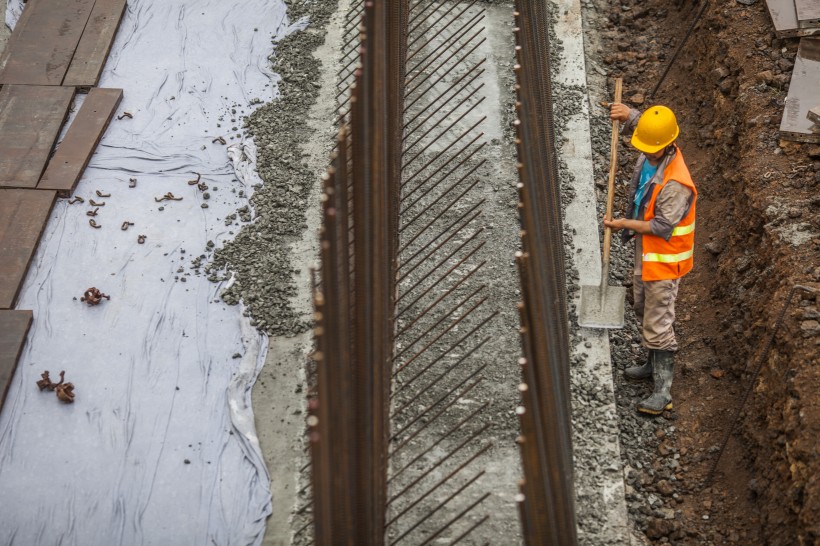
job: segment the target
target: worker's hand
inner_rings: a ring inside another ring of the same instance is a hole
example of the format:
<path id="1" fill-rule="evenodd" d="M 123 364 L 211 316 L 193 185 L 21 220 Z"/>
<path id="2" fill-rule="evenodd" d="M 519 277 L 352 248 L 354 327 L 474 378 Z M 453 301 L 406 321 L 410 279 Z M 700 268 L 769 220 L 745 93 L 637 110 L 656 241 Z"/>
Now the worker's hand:
<path id="1" fill-rule="evenodd" d="M 615 121 L 624 122 L 628 119 L 630 111 L 629 107 L 621 103 L 610 103 L 610 116 L 611 120 Z"/>
<path id="2" fill-rule="evenodd" d="M 627 227 L 624 225 L 625 219 L 619 218 L 614 218 L 611 220 L 604 219 L 603 222 L 605 227 L 609 227 L 614 231 L 618 231 Z"/>

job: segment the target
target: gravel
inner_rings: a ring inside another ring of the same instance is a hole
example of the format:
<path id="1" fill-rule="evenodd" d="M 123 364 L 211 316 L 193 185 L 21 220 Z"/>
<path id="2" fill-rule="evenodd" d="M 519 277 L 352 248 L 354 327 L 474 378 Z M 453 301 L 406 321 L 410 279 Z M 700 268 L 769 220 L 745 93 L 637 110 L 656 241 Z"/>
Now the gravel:
<path id="1" fill-rule="evenodd" d="M 308 167 L 300 150 L 311 134 L 307 125 L 307 112 L 318 96 L 319 62 L 311 54 L 324 40 L 323 29 L 336 6 L 336 1 L 313 2 L 286 0 L 290 21 L 297 21 L 306 16 L 308 23 L 307 30 L 294 32 L 279 40 L 274 40 L 274 52 L 271 56 L 272 70 L 280 76 L 277 99 L 260 107 L 245 119 L 245 127 L 258 148 L 258 173 L 264 183 L 255 188 L 249 205 L 236 211 L 241 221 L 251 223 L 244 225 L 234 239 L 215 251 L 213 259 L 205 268 L 214 283 L 234 275 L 234 282 L 222 292 L 221 297 L 228 304 L 243 302 L 254 326 L 270 335 L 290 336 L 306 331 L 311 325 L 307 317 L 295 311 L 291 301 L 297 292 L 293 278 L 297 272 L 292 264 L 289 245 L 299 237 L 306 228 L 305 217 L 308 197 L 315 175 Z M 237 217 L 230 215 L 225 224 L 235 221 Z"/>
<path id="2" fill-rule="evenodd" d="M 613 377 L 615 389 L 628 514 L 634 528 L 654 540 L 664 537 L 681 540 L 687 535 L 681 527 L 679 514 L 676 510 L 682 489 L 680 478 L 687 470 L 679 463 L 680 455 L 674 447 L 676 435 L 674 409 L 655 419 L 639 415 L 635 408 L 636 404 L 651 393 L 651 382 L 628 381 L 623 374 L 624 368 L 642 363 L 646 357 L 631 305 L 633 243 L 623 244 L 619 236 L 612 238 L 611 263 L 611 283 L 627 286 L 626 328 L 609 331 Z M 598 101 L 610 101 L 614 85 L 607 86 L 607 80 L 591 71 L 589 75 L 591 116 L 590 123 L 595 174 L 596 181 L 606 181 L 609 168 L 611 125 L 606 111 L 597 106 Z M 584 3 L 586 24 L 593 28 L 603 27 L 603 18 L 610 13 L 607 3 L 599 0 Z M 590 53 L 596 51 L 594 33 L 585 31 L 588 66 L 608 64 L 602 55 Z M 630 172 L 637 155 L 630 147 L 622 145 L 619 149 L 620 174 Z M 599 218 L 604 216 L 606 202 L 605 188 L 602 182 L 597 186 Z M 623 197 L 616 198 L 615 211 L 624 210 Z M 616 187 L 625 185 L 630 181 L 621 175 L 616 181 Z"/>

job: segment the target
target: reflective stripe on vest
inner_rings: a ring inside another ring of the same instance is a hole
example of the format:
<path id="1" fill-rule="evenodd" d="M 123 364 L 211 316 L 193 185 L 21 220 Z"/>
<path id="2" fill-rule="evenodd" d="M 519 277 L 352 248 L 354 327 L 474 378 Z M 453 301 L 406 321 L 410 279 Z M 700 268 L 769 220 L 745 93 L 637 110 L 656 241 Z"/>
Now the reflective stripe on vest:
<path id="1" fill-rule="evenodd" d="M 680 236 L 688 234 L 693 232 L 695 228 L 695 223 L 685 226 L 681 226 L 674 228 L 672 232 L 672 236 Z"/>
<path id="2" fill-rule="evenodd" d="M 649 253 L 643 254 L 643 261 L 646 262 L 669 263 L 676 263 L 690 258 L 693 256 L 694 250 L 689 251 L 677 254 L 667 254 Z"/>

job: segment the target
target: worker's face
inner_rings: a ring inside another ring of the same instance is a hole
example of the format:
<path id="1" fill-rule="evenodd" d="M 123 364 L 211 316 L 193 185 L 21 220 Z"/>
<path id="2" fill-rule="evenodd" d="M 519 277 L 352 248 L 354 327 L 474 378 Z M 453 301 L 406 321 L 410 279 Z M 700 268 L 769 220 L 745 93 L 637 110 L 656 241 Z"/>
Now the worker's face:
<path id="1" fill-rule="evenodd" d="M 662 149 L 654 153 L 650 153 L 644 152 L 644 154 L 647 158 L 649 162 L 652 166 L 658 165 L 663 158 L 665 154 L 665 149 Z"/>

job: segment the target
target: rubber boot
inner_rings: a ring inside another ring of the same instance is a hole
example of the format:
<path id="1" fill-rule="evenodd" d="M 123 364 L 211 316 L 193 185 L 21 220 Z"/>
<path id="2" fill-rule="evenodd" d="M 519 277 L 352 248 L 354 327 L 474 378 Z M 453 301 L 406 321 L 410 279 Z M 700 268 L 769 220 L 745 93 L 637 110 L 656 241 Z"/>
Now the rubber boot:
<path id="1" fill-rule="evenodd" d="M 643 380 L 652 378 L 653 368 L 652 361 L 654 350 L 649 349 L 646 361 L 643 365 L 630 367 L 626 368 L 624 374 L 628 379 L 637 380 Z"/>
<path id="2" fill-rule="evenodd" d="M 646 399 L 638 403 L 637 408 L 639 412 L 654 415 L 659 415 L 665 410 L 672 409 L 671 389 L 673 378 L 674 354 L 672 351 L 658 350 L 654 350 L 652 354 L 653 366 L 654 390 L 652 394 Z"/>

